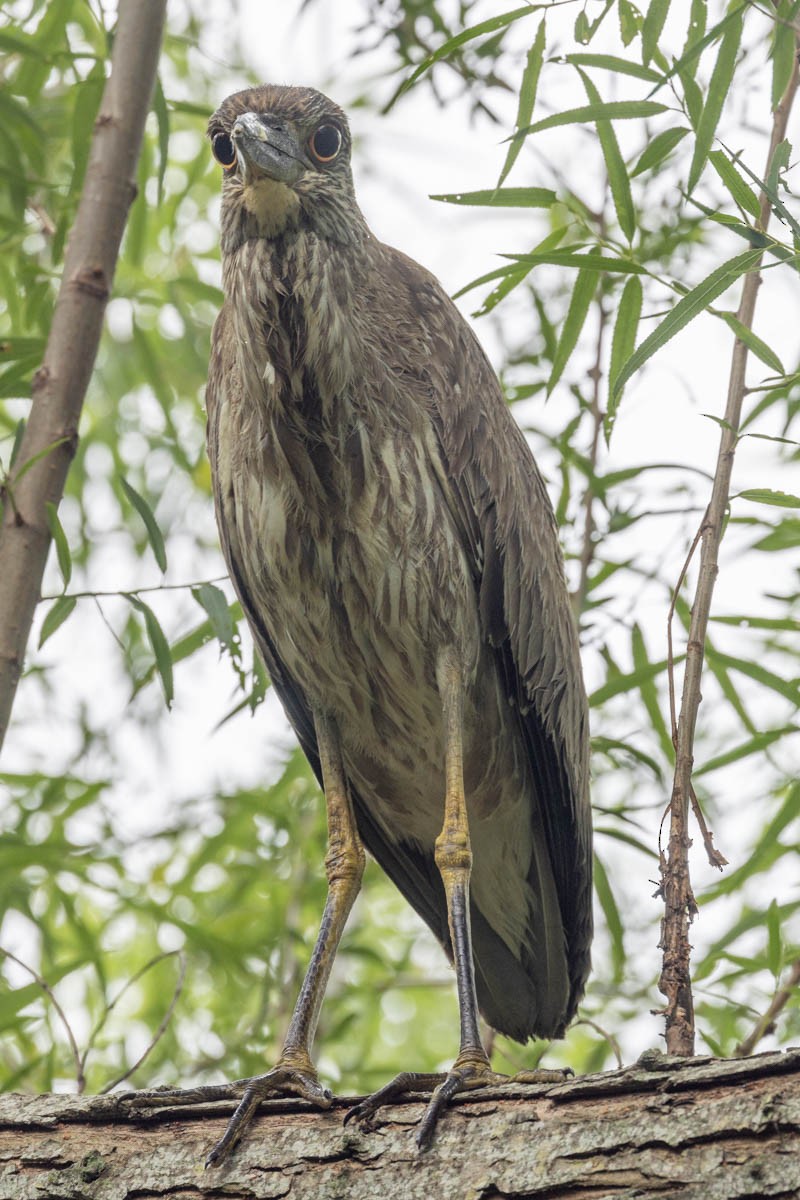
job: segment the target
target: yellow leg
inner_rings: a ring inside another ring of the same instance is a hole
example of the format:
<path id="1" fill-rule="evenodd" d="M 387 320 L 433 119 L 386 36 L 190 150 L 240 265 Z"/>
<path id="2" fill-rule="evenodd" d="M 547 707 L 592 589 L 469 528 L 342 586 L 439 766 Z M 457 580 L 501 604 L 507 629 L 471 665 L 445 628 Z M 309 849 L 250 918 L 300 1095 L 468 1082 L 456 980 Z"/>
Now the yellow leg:
<path id="1" fill-rule="evenodd" d="M 379 1108 L 405 1094 L 433 1091 L 417 1133 L 417 1143 L 422 1150 L 430 1144 L 439 1116 L 452 1097 L 459 1091 L 510 1082 L 507 1077 L 494 1072 L 481 1041 L 471 942 L 469 907 L 469 885 L 472 861 L 463 775 L 463 714 L 464 680 L 457 654 L 449 650 L 440 657 L 437 678 L 442 704 L 445 769 L 445 795 L 443 827 L 434 844 L 434 856 L 445 890 L 450 937 L 456 974 L 460 1017 L 460 1044 L 458 1057 L 447 1074 L 403 1072 L 382 1088 L 347 1112 L 345 1122 L 353 1119 L 369 1129 Z M 563 1081 L 563 1072 L 524 1072 L 514 1077 L 515 1081 L 530 1083 Z"/>
<path id="2" fill-rule="evenodd" d="M 357 829 L 344 771 L 335 724 L 327 714 L 315 713 L 315 724 L 326 802 L 328 826 L 328 850 L 325 861 L 328 889 L 326 904 L 314 949 L 296 1004 L 280 1057 L 275 1067 L 264 1075 L 247 1081 L 243 1096 L 223 1136 L 209 1154 L 206 1165 L 210 1166 L 224 1158 L 240 1139 L 262 1099 L 277 1093 L 297 1094 L 323 1107 L 331 1105 L 331 1093 L 320 1085 L 311 1057 L 311 1051 L 322 1002 L 344 926 L 361 885 L 365 862 L 365 854 Z"/>
<path id="3" fill-rule="evenodd" d="M 279 1063 L 316 1075 L 310 1056 L 322 1001 L 345 924 L 361 885 L 365 863 L 365 854 L 357 829 L 343 768 L 335 726 L 327 716 L 318 714 L 315 723 L 326 799 L 328 828 L 328 849 L 325 861 L 328 893 L 317 941 L 297 1000 Z"/>
<path id="4" fill-rule="evenodd" d="M 456 973 L 460 1016 L 460 1049 L 455 1068 L 489 1064 L 480 1037 L 472 952 L 469 910 L 469 887 L 472 859 L 463 776 L 463 684 L 462 673 L 456 656 L 449 652 L 439 663 L 438 682 L 442 700 L 446 783 L 443 826 L 434 846 L 434 857 L 445 889 L 450 936 Z"/>
<path id="5" fill-rule="evenodd" d="M 315 724 L 326 800 L 328 824 L 328 850 L 325 862 L 328 885 L 328 893 L 319 933 L 294 1010 L 281 1054 L 275 1067 L 262 1076 L 223 1085 L 210 1085 L 183 1090 L 160 1089 L 151 1093 L 131 1093 L 132 1106 L 151 1107 L 180 1106 L 220 1099 L 241 1098 L 223 1136 L 211 1151 L 206 1161 L 206 1167 L 219 1163 L 237 1144 L 263 1099 L 282 1094 L 298 1095 L 324 1108 L 329 1107 L 333 1098 L 330 1091 L 321 1085 L 311 1058 L 311 1051 L 323 997 L 347 917 L 360 888 L 365 862 L 365 853 L 358 834 L 344 772 L 335 723 L 325 714 L 315 713 Z"/>

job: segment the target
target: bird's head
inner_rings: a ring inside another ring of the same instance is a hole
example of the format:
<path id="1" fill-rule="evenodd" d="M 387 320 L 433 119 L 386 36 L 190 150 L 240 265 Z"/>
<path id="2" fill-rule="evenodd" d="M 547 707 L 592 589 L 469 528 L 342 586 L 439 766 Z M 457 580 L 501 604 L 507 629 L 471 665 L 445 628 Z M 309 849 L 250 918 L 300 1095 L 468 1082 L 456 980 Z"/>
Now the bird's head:
<path id="1" fill-rule="evenodd" d="M 355 201 L 350 162 L 351 138 L 346 115 L 336 104 L 314 89 L 265 85 L 233 94 L 225 100 L 209 121 L 208 132 L 214 156 L 223 169 L 222 249 L 225 254 L 249 238 L 278 238 L 302 228 L 310 228 L 320 237 L 347 245 L 363 236 L 365 226 Z"/>

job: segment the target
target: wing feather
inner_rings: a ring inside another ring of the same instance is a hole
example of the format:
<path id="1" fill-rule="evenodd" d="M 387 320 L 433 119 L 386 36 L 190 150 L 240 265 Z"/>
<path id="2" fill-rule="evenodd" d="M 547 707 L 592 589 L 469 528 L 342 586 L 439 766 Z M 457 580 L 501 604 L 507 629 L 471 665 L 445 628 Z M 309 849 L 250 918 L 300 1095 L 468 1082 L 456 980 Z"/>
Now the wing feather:
<path id="1" fill-rule="evenodd" d="M 474 572 L 484 637 L 494 649 L 509 700 L 515 706 L 539 793 L 547 843 L 561 911 L 570 975 L 569 1021 L 583 992 L 590 961 L 592 887 L 591 819 L 588 788 L 588 707 L 583 684 L 577 636 L 569 601 L 554 514 L 543 480 L 524 437 L 504 401 L 499 382 L 475 336 L 433 276 L 398 251 L 390 251 L 395 269 L 403 275 L 429 339 L 432 413 L 442 455 L 444 484 L 449 490 L 451 509 Z"/>

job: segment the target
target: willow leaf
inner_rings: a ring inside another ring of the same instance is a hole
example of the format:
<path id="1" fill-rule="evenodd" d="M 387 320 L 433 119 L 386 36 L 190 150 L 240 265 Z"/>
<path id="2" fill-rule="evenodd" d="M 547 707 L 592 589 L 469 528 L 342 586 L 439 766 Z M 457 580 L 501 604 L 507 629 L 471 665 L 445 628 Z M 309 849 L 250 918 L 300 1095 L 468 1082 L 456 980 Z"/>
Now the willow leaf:
<path id="1" fill-rule="evenodd" d="M 731 21 L 724 32 L 697 128 L 695 148 L 689 172 L 687 191 L 692 192 L 698 181 L 709 153 L 734 73 L 743 29 L 743 12 L 736 19 Z"/>
<path id="2" fill-rule="evenodd" d="M 704 280 L 680 299 L 658 326 L 638 347 L 618 375 L 615 384 L 615 392 L 620 392 L 630 377 L 658 350 L 689 323 L 740 277 L 757 266 L 762 256 L 762 249 L 756 248 L 747 251 L 721 265 Z"/>
<path id="3" fill-rule="evenodd" d="M 542 66 L 545 47 L 545 19 L 540 24 L 534 41 L 528 52 L 526 63 L 521 83 L 515 129 L 519 130 L 529 125 L 532 117 L 537 89 Z M 522 148 L 522 139 L 511 141 L 498 181 L 499 189 L 511 170 Z"/>

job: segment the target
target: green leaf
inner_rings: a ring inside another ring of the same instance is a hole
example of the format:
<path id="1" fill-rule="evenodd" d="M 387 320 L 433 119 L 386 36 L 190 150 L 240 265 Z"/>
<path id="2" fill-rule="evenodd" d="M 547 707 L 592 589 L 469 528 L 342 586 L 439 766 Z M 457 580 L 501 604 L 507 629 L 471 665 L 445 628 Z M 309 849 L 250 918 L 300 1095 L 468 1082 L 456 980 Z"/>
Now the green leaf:
<path id="1" fill-rule="evenodd" d="M 741 341 L 762 361 L 781 376 L 785 375 L 785 369 L 778 355 L 760 338 L 748 327 L 742 323 L 733 312 L 722 311 L 717 313 L 731 329 L 737 338 Z"/>
<path id="2" fill-rule="evenodd" d="M 797 13 L 797 4 L 792 0 L 781 0 L 774 15 L 774 26 L 772 52 L 773 67 L 771 95 L 771 104 L 773 111 L 778 107 L 790 82 L 797 52 L 796 36 L 793 22 Z"/>
<path id="3" fill-rule="evenodd" d="M 513 254 L 503 256 L 519 263 L 524 263 L 533 266 L 543 264 L 572 267 L 581 270 L 638 275 L 647 274 L 646 268 L 631 260 L 610 257 L 596 252 L 580 253 L 570 250 L 557 250 L 523 255 Z"/>
<path id="4" fill-rule="evenodd" d="M 578 339 L 596 291 L 598 280 L 595 272 L 583 270 L 578 272 L 575 282 L 567 314 L 561 331 L 551 372 L 547 385 L 548 396 L 560 378 Z"/>
<path id="5" fill-rule="evenodd" d="M 780 976 L 783 966 L 783 948 L 780 915 L 776 901 L 773 899 L 768 907 L 766 915 L 767 937 L 767 963 L 770 971 L 777 980 Z"/>
<path id="6" fill-rule="evenodd" d="M 77 601 L 74 596 L 62 595 L 56 599 L 43 620 L 38 643 L 39 649 L 50 638 L 69 616 L 76 606 Z"/>
<path id="7" fill-rule="evenodd" d="M 728 615 L 724 616 L 711 616 L 711 621 L 744 629 L 750 627 L 760 629 L 779 631 L 786 631 L 800 634 L 800 619 L 790 617 L 782 618 L 775 618 L 759 617 L 751 615 Z"/>
<path id="8" fill-rule="evenodd" d="M 780 180 L 780 175 L 788 169 L 792 151 L 792 144 L 785 138 L 775 148 L 769 166 L 765 188 L 767 195 L 777 197 Z M 798 233 L 800 229 L 795 224 L 793 232 Z"/>
<path id="9" fill-rule="evenodd" d="M 534 41 L 528 52 L 527 59 L 520 88 L 515 130 L 529 126 L 534 107 L 536 94 L 543 61 L 545 46 L 545 19 L 540 24 Z M 513 166 L 522 148 L 522 140 L 511 141 L 498 181 L 498 188 L 500 188 Z"/>
<path id="10" fill-rule="evenodd" d="M 684 127 L 675 127 L 663 131 L 655 136 L 648 144 L 630 174 L 632 178 L 657 166 L 668 157 L 678 144 L 690 131 Z"/>
<path id="11" fill-rule="evenodd" d="M 625 284 L 619 306 L 613 334 L 608 379 L 609 394 L 606 414 L 604 420 L 605 441 L 609 444 L 623 390 L 615 391 L 615 384 L 622 367 L 634 351 L 638 326 L 641 313 L 643 294 L 641 282 L 637 276 L 632 276 Z"/>
<path id="12" fill-rule="evenodd" d="M 557 193 L 551 189 L 536 187 L 511 187 L 507 188 L 488 189 L 462 193 L 430 195 L 430 199 L 448 203 L 471 206 L 523 208 L 527 207 L 548 208 L 557 202 Z"/>
<path id="13" fill-rule="evenodd" d="M 594 884 L 596 893 L 604 915 L 610 940 L 613 976 L 616 981 L 621 980 L 625 962 L 624 929 L 617 903 L 605 867 L 595 853 L 594 860 Z"/>
<path id="14" fill-rule="evenodd" d="M 55 505 L 50 501 L 45 502 L 46 518 L 48 528 L 55 545 L 59 567 L 65 590 L 70 581 L 72 570 L 72 562 L 68 542 Z"/>
<path id="15" fill-rule="evenodd" d="M 742 275 L 758 267 L 763 251 L 759 248 L 747 251 L 721 265 L 704 280 L 680 299 L 658 326 L 640 345 L 617 376 L 615 390 L 620 391 L 631 376 L 659 349 L 704 310 Z"/>
<path id="16" fill-rule="evenodd" d="M 693 775 L 698 776 L 707 774 L 741 760 L 754 754 L 760 754 L 771 745 L 785 736 L 800 732 L 799 726 L 790 725 L 758 733 L 744 742 L 694 768 Z"/>
<path id="17" fill-rule="evenodd" d="M 575 66 L 584 66 L 591 67 L 637 78 L 650 82 L 659 82 L 662 77 L 661 73 L 653 69 L 613 55 L 588 53 L 581 52 L 565 55 L 564 61 Z"/>
<path id="18" fill-rule="evenodd" d="M 744 499 L 759 503 L 785 508 L 800 508 L 800 497 L 782 492 L 769 489 L 748 489 L 730 497 L 732 499 Z"/>
<path id="19" fill-rule="evenodd" d="M 651 662 L 641 668 L 629 673 L 615 674 L 602 685 L 594 690 L 589 697 L 589 703 L 591 707 L 600 707 L 616 695 L 628 693 L 638 689 L 642 682 L 652 679 L 666 670 L 668 663 L 666 659 L 655 662 Z M 683 661 L 684 655 L 677 655 L 673 660 L 676 665 Z"/>
<path id="20" fill-rule="evenodd" d="M 690 67 L 696 68 L 696 62 L 706 47 L 715 41 L 733 24 L 740 23 L 744 13 L 749 6 L 749 0 L 746 0 L 736 8 L 728 12 L 724 18 L 702 36 L 698 36 L 705 23 L 707 8 L 707 0 L 693 0 L 689 28 L 684 52 L 679 59 L 675 60 L 671 68 L 662 78 L 660 86 L 676 74 L 684 76 Z M 686 87 L 686 79 L 682 80 Z"/>
<path id="21" fill-rule="evenodd" d="M 205 582 L 192 589 L 193 597 L 209 616 L 215 634 L 219 642 L 225 647 L 230 649 L 233 645 L 235 636 L 235 626 L 227 598 L 222 590 L 213 584 Z"/>
<path id="22" fill-rule="evenodd" d="M 595 122 L 606 166 L 611 192 L 621 229 L 629 242 L 633 239 L 635 229 L 635 215 L 627 171 L 612 124 L 609 120 L 597 118 Z M 581 68 L 577 68 L 592 106 L 596 110 L 603 107 L 598 90 L 590 78 Z"/>
<path id="23" fill-rule="evenodd" d="M 576 19 L 574 29 L 575 40 L 581 44 L 588 44 L 596 33 L 605 17 L 613 6 L 615 0 L 606 0 L 606 4 L 600 13 L 594 20 L 590 21 L 585 8 L 581 10 Z"/>
<path id="24" fill-rule="evenodd" d="M 762 180 L 752 172 L 748 166 L 742 160 L 736 160 L 744 171 L 759 187 L 767 197 L 777 216 L 788 224 L 796 238 L 800 239 L 800 225 L 782 201 L 778 191 L 779 172 L 787 167 L 791 152 L 791 143 L 785 140 L 776 146 L 770 164 L 766 180 Z M 798 257 L 794 255 L 795 263 Z"/>
<path id="25" fill-rule="evenodd" d="M 664 757 L 671 764 L 674 760 L 674 748 L 670 732 L 662 713 L 661 702 L 653 677 L 644 676 L 639 686 L 639 691 L 653 730 L 657 737 Z M 650 662 L 643 633 L 638 623 L 634 622 L 631 633 L 631 649 L 634 668 L 638 671 L 644 671 Z"/>
<path id="26" fill-rule="evenodd" d="M 450 56 L 468 42 L 480 37 L 500 31 L 520 19 L 530 15 L 536 11 L 550 7 L 548 3 L 520 7 L 498 16 L 490 18 L 474 26 L 464 30 L 456 36 L 446 41 L 422 61 L 398 90 L 395 99 L 411 88 L 416 81 L 436 63 Z"/>
<path id="27" fill-rule="evenodd" d="M 145 526 L 150 544 L 159 567 L 163 574 L 167 568 L 167 560 L 164 539 L 151 508 L 145 499 L 132 486 L 124 477 L 120 477 L 120 483 L 127 498 L 139 514 Z"/>
<path id="28" fill-rule="evenodd" d="M 20 418 L 15 427 L 14 436 L 9 461 L 9 470 L 15 466 L 26 428 L 26 422 L 24 418 Z"/>
<path id="29" fill-rule="evenodd" d="M 731 21 L 724 33 L 697 128 L 695 148 L 688 176 L 687 190 L 690 194 L 697 184 L 710 150 L 734 73 L 743 29 L 743 15 L 740 11 L 736 20 Z"/>
<path id="30" fill-rule="evenodd" d="M 134 608 L 141 612 L 144 618 L 146 631 L 154 654 L 157 670 L 161 680 L 167 708 L 171 708 L 174 697 L 173 665 L 169 645 L 159 622 L 152 609 L 137 596 L 130 593 L 123 593 Z"/>
<path id="31" fill-rule="evenodd" d="M 788 549 L 794 549 L 800 546 L 800 520 L 788 518 L 781 521 L 779 525 L 761 539 L 753 544 L 752 548 L 761 552 L 782 552 Z"/>
<path id="32" fill-rule="evenodd" d="M 639 10 L 628 0 L 618 0 L 618 13 L 621 39 L 625 48 L 637 37 L 642 25 L 642 16 Z"/>
<path id="33" fill-rule="evenodd" d="M 157 176 L 158 198 L 159 206 L 162 202 L 164 195 L 164 179 L 168 163 L 170 124 L 169 111 L 160 78 L 157 77 L 153 94 L 153 110 L 155 114 L 157 123 L 159 156 Z"/>
<path id="34" fill-rule="evenodd" d="M 658 47 L 658 43 L 662 32 L 669 9 L 670 0 L 651 0 L 647 6 L 642 29 L 642 60 L 645 66 L 651 61 Z"/>
<path id="35" fill-rule="evenodd" d="M 514 133 L 512 137 L 516 139 L 557 127 L 590 122 L 647 118 L 667 111 L 667 107 L 660 103 L 646 100 L 642 101 L 617 101 L 603 102 L 599 102 L 556 113 Z"/>
<path id="36" fill-rule="evenodd" d="M 710 151 L 708 157 L 737 206 L 747 212 L 757 220 L 760 218 L 760 205 L 757 196 L 753 191 L 744 181 L 725 153 L 721 150 Z"/>
<path id="37" fill-rule="evenodd" d="M 758 663 L 743 659 L 733 657 L 707 647 L 707 654 L 731 670 L 738 672 L 754 680 L 770 690 L 782 696 L 795 706 L 800 706 L 800 680 L 787 680 Z"/>
<path id="38" fill-rule="evenodd" d="M 34 465 L 48 456 L 56 449 L 65 444 L 73 440 L 68 436 L 64 436 L 56 439 L 26 460 L 15 474 L 14 479 L 15 483 L 19 481 L 26 473 L 32 469 Z"/>

